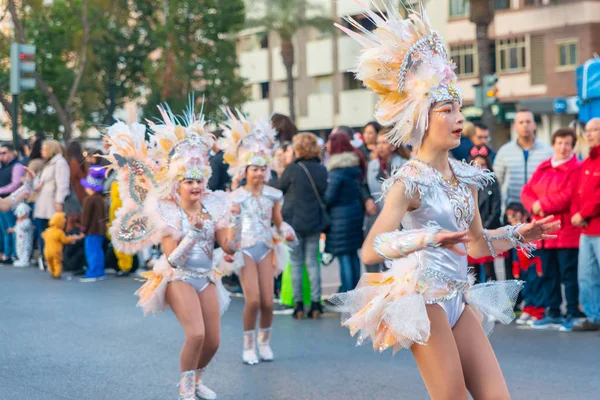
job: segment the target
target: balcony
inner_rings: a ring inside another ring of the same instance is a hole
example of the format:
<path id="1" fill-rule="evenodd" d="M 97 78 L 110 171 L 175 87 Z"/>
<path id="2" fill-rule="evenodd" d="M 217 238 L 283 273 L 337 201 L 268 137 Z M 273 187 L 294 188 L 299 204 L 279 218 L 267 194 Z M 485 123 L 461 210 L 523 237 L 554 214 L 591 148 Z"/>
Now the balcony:
<path id="1" fill-rule="evenodd" d="M 333 95 L 328 93 L 320 93 L 316 94 L 312 94 L 308 95 L 308 115 L 305 117 L 300 117 L 298 121 L 298 129 L 303 130 L 330 129 L 334 126 L 334 114 Z"/>
<path id="2" fill-rule="evenodd" d="M 286 72 L 285 67 L 282 60 L 280 47 L 272 47 L 272 58 L 273 72 L 272 81 L 281 81 L 286 80 Z M 292 71 L 293 76 L 296 80 L 298 77 L 298 62 L 299 64 L 298 46 L 296 42 L 294 42 L 294 53 L 295 62 Z"/>
<path id="3" fill-rule="evenodd" d="M 334 70 L 332 53 L 333 45 L 332 39 L 319 40 L 311 41 L 307 43 L 307 75 L 310 77 L 329 75 L 333 74 Z"/>
<path id="4" fill-rule="evenodd" d="M 377 96 L 370 91 L 365 89 L 356 90 L 340 91 L 340 113 L 338 117 L 338 120 L 335 125 L 362 126 L 374 119 L 374 107 L 377 101 Z"/>
<path id="5" fill-rule="evenodd" d="M 344 72 L 355 69 L 358 63 L 358 58 L 360 54 L 361 47 L 360 44 L 349 37 L 345 36 L 341 36 L 338 41 L 338 68 L 340 72 Z"/>
<path id="6" fill-rule="evenodd" d="M 269 81 L 268 70 L 269 72 L 268 63 L 268 50 L 264 49 L 240 53 L 239 59 L 240 67 L 240 75 L 248 80 L 248 83 L 257 83 Z"/>
<path id="7" fill-rule="evenodd" d="M 267 99 L 259 100 L 250 101 L 245 103 L 242 108 L 244 112 L 249 118 L 253 120 L 257 120 L 261 121 L 265 119 L 270 115 L 269 104 L 268 98 Z"/>

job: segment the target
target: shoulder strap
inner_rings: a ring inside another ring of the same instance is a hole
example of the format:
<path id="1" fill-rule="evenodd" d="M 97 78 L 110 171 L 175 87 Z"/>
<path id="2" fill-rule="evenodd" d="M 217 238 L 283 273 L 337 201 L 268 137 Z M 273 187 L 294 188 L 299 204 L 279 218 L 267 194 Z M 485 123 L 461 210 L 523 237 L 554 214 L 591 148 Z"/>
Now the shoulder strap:
<path id="1" fill-rule="evenodd" d="M 308 170 L 303 163 L 298 163 L 299 166 L 303 169 L 309 180 L 313 189 L 315 195 L 321 207 L 321 208 L 325 209 L 326 208 L 319 194 L 315 184 L 311 175 Z"/>

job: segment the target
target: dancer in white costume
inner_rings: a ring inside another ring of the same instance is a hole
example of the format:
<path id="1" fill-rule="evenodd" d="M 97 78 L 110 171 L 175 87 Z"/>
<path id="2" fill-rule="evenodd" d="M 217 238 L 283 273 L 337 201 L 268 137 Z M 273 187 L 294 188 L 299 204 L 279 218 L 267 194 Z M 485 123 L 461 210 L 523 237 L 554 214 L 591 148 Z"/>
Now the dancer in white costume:
<path id="1" fill-rule="evenodd" d="M 211 192 L 204 187 L 211 174 L 208 155 L 215 138 L 205 130 L 203 118 L 195 119 L 191 106 L 186 116 L 176 118 L 168 110 L 160 109 L 165 123 L 160 125 L 150 124 L 152 135 L 145 139 L 146 127 L 138 124 L 131 126 L 119 123 L 109 128 L 108 138 L 112 144 L 109 159 L 118 170 L 118 182 L 122 189 L 123 206 L 118 212 L 111 228 L 112 241 L 118 251 L 133 253 L 152 244 L 161 243 L 164 254 L 156 263 L 152 272 L 145 276 L 149 280 L 136 292 L 140 297 L 138 306 L 142 307 L 145 314 L 161 311 L 170 306 L 185 331 L 185 342 L 181 350 L 179 396 L 181 400 L 205 399 L 212 400 L 217 398 L 216 393 L 204 385 L 202 377 L 207 366 L 217 351 L 220 341 L 220 316 L 227 307 L 230 297 L 220 281 L 220 272 L 213 268 L 213 253 L 216 240 L 225 252 L 233 254 L 240 242 L 240 206 L 229 202 L 225 192 Z M 183 127 L 178 121 L 184 121 Z"/>
<path id="2" fill-rule="evenodd" d="M 476 399 L 510 399 L 509 393 L 499 365 L 486 335 L 493 326 L 492 318 L 508 324 L 514 317 L 513 306 L 522 283 L 517 281 L 492 282 L 476 285 L 468 274 L 467 253 L 476 258 L 519 247 L 531 252 L 534 240 L 555 238 L 550 233 L 558 227 L 551 216 L 530 224 L 504 227 L 484 232 L 477 207 L 477 190 L 494 177 L 492 173 L 449 159 L 448 152 L 459 144 L 464 120 L 461 110 L 461 98 L 455 87 L 454 66 L 447 56 L 440 36 L 431 29 L 421 3 L 419 10 L 409 10 L 409 18 L 404 20 L 390 2 L 384 14 L 365 10 L 365 14 L 375 22 L 376 29 L 370 33 L 349 17 L 348 21 L 361 33 L 339 27 L 363 46 L 356 77 L 381 97 L 375 115 L 380 123 L 393 127 L 387 138 L 394 144 L 410 144 L 418 149 L 417 158 L 403 165 L 383 185 L 385 200 L 384 207 L 363 245 L 362 256 L 366 265 L 385 261 L 391 269 L 387 272 L 364 274 L 356 289 L 336 296 L 333 300 L 347 309 L 341 319 L 360 342 L 370 338 L 376 350 L 411 348 L 432 399 L 468 399 L 467 391 Z"/>
<path id="3" fill-rule="evenodd" d="M 243 317 L 244 332 L 242 361 L 252 366 L 260 361 L 272 361 L 274 357 L 270 344 L 272 334 L 274 277 L 280 274 L 287 264 L 289 259 L 288 250 L 285 241 L 295 241 L 295 234 L 292 227 L 282 221 L 281 210 L 283 199 L 283 192 L 265 184 L 270 176 L 270 168 L 273 162 L 276 132 L 269 123 L 252 123 L 240 114 L 236 116 L 229 110 L 227 124 L 224 129 L 220 147 L 225 149 L 224 160 L 229 166 L 229 170 L 234 182 L 240 182 L 245 178 L 247 184 L 234 190 L 231 194 L 232 201 L 241 206 L 242 233 L 241 248 L 230 267 L 240 276 L 245 302 Z M 256 330 L 256 321 L 260 310 L 258 334 Z"/>

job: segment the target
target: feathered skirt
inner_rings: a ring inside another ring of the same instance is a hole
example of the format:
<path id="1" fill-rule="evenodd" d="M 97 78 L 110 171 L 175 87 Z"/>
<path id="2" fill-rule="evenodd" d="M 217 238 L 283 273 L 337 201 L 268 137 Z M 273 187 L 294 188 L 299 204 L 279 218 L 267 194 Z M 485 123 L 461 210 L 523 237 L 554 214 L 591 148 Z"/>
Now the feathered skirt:
<path id="1" fill-rule="evenodd" d="M 514 318 L 513 307 L 523 283 L 515 280 L 490 282 L 474 285 L 472 276 L 468 276 L 466 280 L 457 280 L 437 270 L 419 266 L 416 255 L 412 254 L 404 258 L 394 260 L 389 271 L 378 273 L 364 273 L 355 290 L 334 295 L 330 300 L 335 304 L 342 307 L 342 325 L 348 327 L 352 336 L 358 335 L 357 344 L 361 344 L 368 339 L 372 340 L 374 349 L 382 352 L 392 346 L 394 354 L 400 349 L 409 348 L 414 344 L 425 345 L 430 338 L 430 323 L 425 305 L 444 302 L 462 296 L 478 315 L 486 334 L 491 334 L 495 320 L 508 325 Z"/>

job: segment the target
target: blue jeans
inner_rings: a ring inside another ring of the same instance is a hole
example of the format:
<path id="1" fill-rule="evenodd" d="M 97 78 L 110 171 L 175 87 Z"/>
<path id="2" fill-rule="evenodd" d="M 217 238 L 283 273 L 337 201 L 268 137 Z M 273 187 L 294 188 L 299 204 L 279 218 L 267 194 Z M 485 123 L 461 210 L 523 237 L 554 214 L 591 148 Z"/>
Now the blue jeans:
<path id="1" fill-rule="evenodd" d="M 579 305 L 579 294 L 577 278 L 577 267 L 578 249 L 565 249 L 548 249 L 540 250 L 540 257 L 542 262 L 543 276 L 540 278 L 544 297 L 543 303 L 546 307 L 546 317 L 557 318 L 561 316 L 560 306 L 562 302 L 561 287 L 561 282 L 565 287 L 565 298 L 567 305 L 567 315 L 573 317 L 580 317 Z"/>
<path id="2" fill-rule="evenodd" d="M 306 267 L 309 278 L 311 292 L 311 302 L 320 302 L 321 298 L 321 278 L 318 258 L 320 234 L 316 233 L 305 236 L 298 235 L 297 244 L 291 248 L 291 252 L 290 256 L 291 262 L 291 274 L 293 290 L 294 302 L 298 303 L 303 301 L 303 268 Z"/>
<path id="3" fill-rule="evenodd" d="M 8 258 L 17 258 L 16 251 L 15 237 L 14 233 L 7 233 L 8 228 L 14 228 L 16 222 L 16 218 L 13 211 L 6 211 L 4 212 L 0 212 L 0 233 L 3 237 L 3 249 L 4 255 Z"/>
<path id="4" fill-rule="evenodd" d="M 87 278 L 96 278 L 105 276 L 104 265 L 104 254 L 103 247 L 104 235 L 86 235 L 84 244 L 85 248 L 85 254 L 88 267 L 85 276 Z"/>
<path id="5" fill-rule="evenodd" d="M 521 292 L 524 301 L 526 306 L 541 307 L 546 307 L 543 288 L 542 285 L 542 279 L 538 275 L 535 262 L 532 262 L 527 270 L 521 270 L 520 275 L 521 273 L 520 279 L 526 282 Z M 539 256 L 539 251 L 534 253 L 534 256 Z"/>
<path id="6" fill-rule="evenodd" d="M 46 219 L 35 218 L 33 221 L 36 230 L 35 235 L 37 237 L 41 254 L 43 254 L 44 246 L 44 242 L 42 236 L 41 236 L 44 230 L 48 228 L 49 221 L 50 220 Z"/>
<path id="7" fill-rule="evenodd" d="M 355 288 L 358 283 L 360 279 L 360 261 L 356 251 L 352 253 L 340 254 L 336 255 L 338 259 L 340 267 L 341 282 L 342 284 L 339 292 L 346 292 L 351 290 Z"/>
<path id="8" fill-rule="evenodd" d="M 581 306 L 589 321 L 595 324 L 600 324 L 600 236 L 594 236 L 582 234 L 580 239 L 579 256 L 578 277 L 580 301 Z"/>

